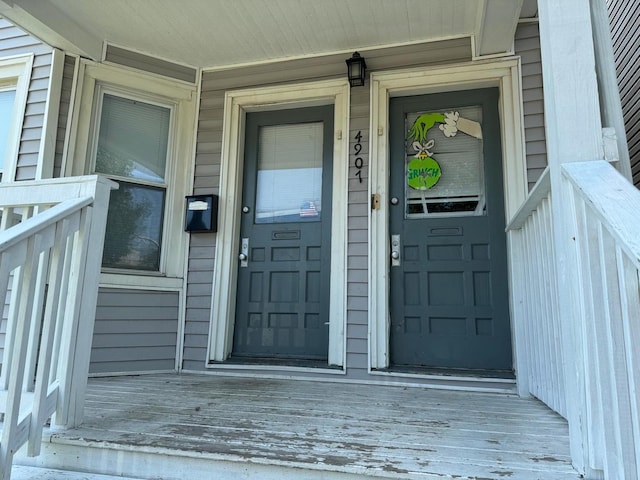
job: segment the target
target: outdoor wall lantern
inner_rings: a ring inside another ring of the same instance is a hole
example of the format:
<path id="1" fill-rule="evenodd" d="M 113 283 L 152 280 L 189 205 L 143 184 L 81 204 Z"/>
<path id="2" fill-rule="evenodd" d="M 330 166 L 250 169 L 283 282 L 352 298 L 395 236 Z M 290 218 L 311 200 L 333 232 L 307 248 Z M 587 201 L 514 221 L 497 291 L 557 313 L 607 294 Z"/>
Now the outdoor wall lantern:
<path id="1" fill-rule="evenodd" d="M 346 62 L 348 69 L 348 80 L 351 87 L 359 86 L 363 86 L 365 83 L 365 77 L 366 65 L 365 60 L 357 51 L 353 53 L 352 57 L 346 60 Z"/>

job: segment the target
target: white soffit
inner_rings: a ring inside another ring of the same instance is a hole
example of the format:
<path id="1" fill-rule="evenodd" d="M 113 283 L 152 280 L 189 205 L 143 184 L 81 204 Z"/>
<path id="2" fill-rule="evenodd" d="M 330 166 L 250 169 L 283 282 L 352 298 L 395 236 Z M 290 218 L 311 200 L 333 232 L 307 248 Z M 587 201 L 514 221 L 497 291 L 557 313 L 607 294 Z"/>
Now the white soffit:
<path id="1" fill-rule="evenodd" d="M 207 0 L 0 0 L 0 14 L 54 47 L 100 60 L 104 42 L 178 63 L 199 67 L 219 67 L 317 55 L 377 47 L 392 44 L 416 43 L 461 36 L 476 36 L 476 54 L 482 55 L 506 52 L 511 49 L 515 27 L 524 0 Z"/>

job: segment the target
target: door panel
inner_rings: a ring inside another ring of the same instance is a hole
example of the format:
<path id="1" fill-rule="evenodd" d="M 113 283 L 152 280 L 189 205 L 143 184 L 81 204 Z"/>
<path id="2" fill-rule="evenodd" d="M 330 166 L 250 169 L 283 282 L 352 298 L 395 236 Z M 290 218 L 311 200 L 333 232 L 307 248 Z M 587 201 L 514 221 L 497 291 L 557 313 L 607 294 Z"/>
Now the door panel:
<path id="1" fill-rule="evenodd" d="M 241 230 L 243 251 L 248 257 L 239 266 L 233 357 L 288 358 L 326 360 L 328 349 L 329 276 L 331 237 L 331 203 L 333 106 L 326 106 L 268 112 L 248 113 L 246 121 L 244 177 Z"/>
<path id="2" fill-rule="evenodd" d="M 390 356 L 392 368 L 512 370 L 508 300 L 501 155 L 497 89 L 480 90 L 390 99 L 391 142 L 390 176 L 390 233 L 392 240 L 392 251 L 390 282 Z"/>

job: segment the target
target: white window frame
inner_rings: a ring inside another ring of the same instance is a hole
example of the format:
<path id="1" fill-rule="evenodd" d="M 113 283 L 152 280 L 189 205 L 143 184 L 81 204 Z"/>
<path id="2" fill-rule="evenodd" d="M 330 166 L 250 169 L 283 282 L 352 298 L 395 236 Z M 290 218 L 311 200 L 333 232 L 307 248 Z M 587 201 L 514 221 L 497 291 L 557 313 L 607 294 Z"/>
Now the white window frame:
<path id="1" fill-rule="evenodd" d="M 235 311 L 240 225 L 240 210 L 242 195 L 244 156 L 244 123 L 246 112 L 334 104 L 333 164 L 331 229 L 332 234 L 330 279 L 329 334 L 328 365 L 344 367 L 340 369 L 328 369 L 323 371 L 341 374 L 345 373 L 346 360 L 347 274 L 347 216 L 350 88 L 346 79 L 339 79 L 251 89 L 227 92 L 225 96 L 221 168 L 219 222 L 214 269 L 212 305 L 206 368 L 231 369 L 238 367 L 217 363 L 227 359 L 232 349 Z M 290 367 L 289 369 L 299 371 L 301 367 Z"/>
<path id="2" fill-rule="evenodd" d="M 510 57 L 505 59 L 480 61 L 462 64 L 371 73 L 370 130 L 379 134 L 370 136 L 370 163 L 369 194 L 379 194 L 380 208 L 371 212 L 369 238 L 369 374 L 411 376 L 411 374 L 390 373 L 379 370 L 389 368 L 389 336 L 390 332 L 389 285 L 390 251 L 389 224 L 388 178 L 390 153 L 388 140 L 389 122 L 389 99 L 393 97 L 490 87 L 499 87 L 500 92 L 499 107 L 502 140 L 505 206 L 506 222 L 513 216 L 526 197 L 527 187 L 520 78 L 520 63 L 518 58 Z"/>
<path id="3" fill-rule="evenodd" d="M 7 138 L 7 148 L 5 154 L 5 160 L 2 170 L 2 183 L 6 183 L 15 181 L 19 150 L 30 82 L 34 55 L 30 54 L 0 59 L 0 88 L 4 90 L 8 89 L 15 90 L 15 96 L 10 127 Z"/>
<path id="4" fill-rule="evenodd" d="M 181 289 L 183 284 L 185 253 L 189 237 L 183 230 L 184 214 L 184 200 L 193 173 L 194 155 L 194 135 L 197 104 L 195 87 L 140 72 L 83 60 L 80 65 L 79 86 L 76 95 L 77 112 L 71 126 L 71 132 L 75 138 L 69 149 L 65 176 L 83 175 L 92 172 L 94 167 L 102 94 L 107 93 L 172 108 L 165 180 L 166 186 L 164 218 L 161 251 L 160 272 L 118 269 L 102 269 L 100 285 L 106 287 L 124 287 L 150 289 Z"/>

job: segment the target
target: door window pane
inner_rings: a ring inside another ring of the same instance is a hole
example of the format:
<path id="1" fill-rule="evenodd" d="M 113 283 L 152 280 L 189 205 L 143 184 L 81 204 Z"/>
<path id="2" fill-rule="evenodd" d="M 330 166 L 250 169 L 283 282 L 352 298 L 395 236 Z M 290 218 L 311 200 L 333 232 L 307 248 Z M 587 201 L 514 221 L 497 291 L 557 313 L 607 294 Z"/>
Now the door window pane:
<path id="1" fill-rule="evenodd" d="M 15 90 L 6 90 L 0 92 L 0 173 L 4 168 L 4 163 L 8 139 L 8 134 L 13 121 L 13 115 L 12 115 L 16 92 Z"/>
<path id="2" fill-rule="evenodd" d="M 130 99 L 105 94 L 103 98 L 96 162 L 96 172 L 147 181 L 164 182 L 166 163 L 170 117 L 170 109 Z"/>
<path id="3" fill-rule="evenodd" d="M 406 131 L 411 132 L 422 117 L 432 120 L 423 128 L 424 138 L 415 138 L 410 133 L 406 143 L 405 160 L 405 213 L 407 218 L 422 218 L 427 216 L 474 215 L 481 215 L 485 214 L 483 145 L 481 131 L 482 109 L 479 105 L 454 109 L 447 109 L 437 112 L 418 112 L 406 114 Z M 452 135 L 452 128 L 456 131 Z"/>
<path id="4" fill-rule="evenodd" d="M 259 131 L 258 167 L 256 193 L 255 223 L 265 223 L 311 221 L 320 221 L 322 206 L 322 168 L 323 146 L 323 122 L 301 124 L 268 126 L 261 127 Z"/>
<path id="5" fill-rule="evenodd" d="M 119 189 L 111 192 L 106 230 L 103 259 L 103 266 L 107 267 L 154 271 L 158 271 L 160 267 L 160 259 L 165 192 L 163 188 L 145 186 L 119 181 Z"/>

